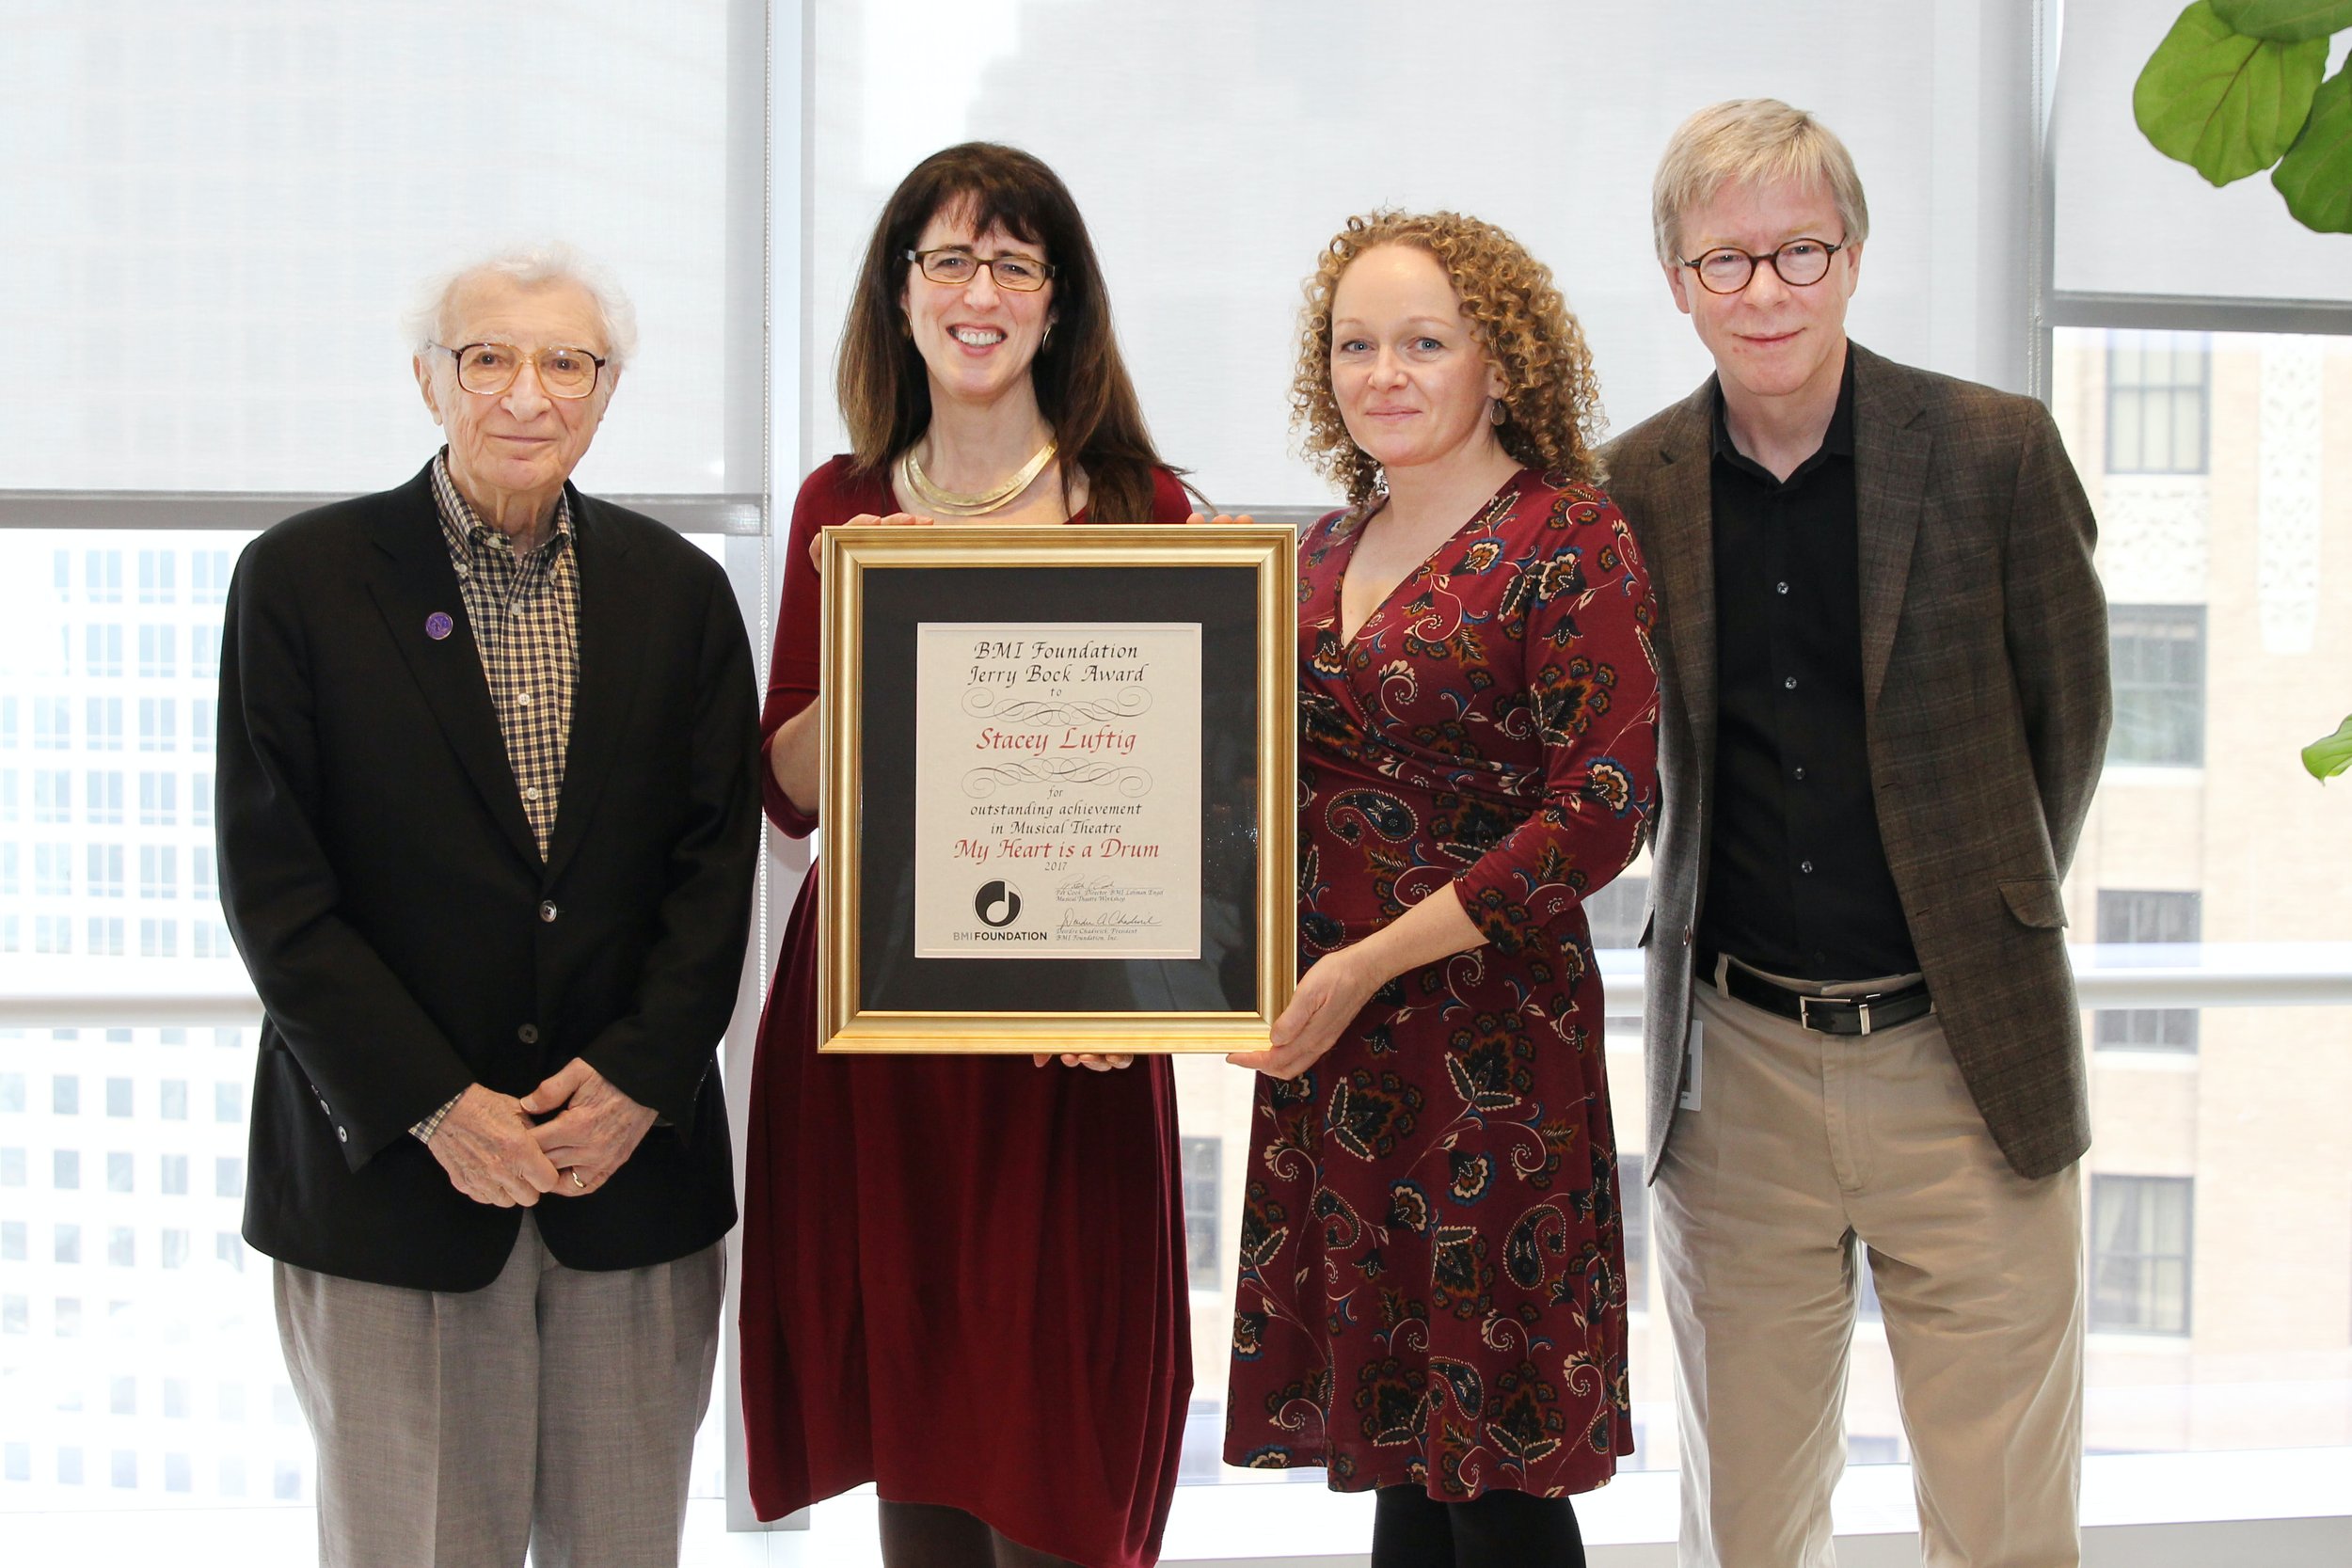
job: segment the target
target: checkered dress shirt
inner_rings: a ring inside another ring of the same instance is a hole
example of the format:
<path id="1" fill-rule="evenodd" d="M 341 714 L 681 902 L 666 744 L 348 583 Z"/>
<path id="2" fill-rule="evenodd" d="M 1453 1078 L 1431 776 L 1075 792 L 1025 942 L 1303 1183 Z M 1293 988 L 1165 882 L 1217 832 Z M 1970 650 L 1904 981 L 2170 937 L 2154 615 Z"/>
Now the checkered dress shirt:
<path id="1" fill-rule="evenodd" d="M 567 498 L 560 499 L 552 533 L 539 549 L 518 555 L 505 535 L 482 521 L 452 483 L 444 451 L 433 465 L 433 482 L 443 530 L 524 809 L 544 861 L 547 856 L 562 784 L 578 668 L 578 578 Z"/>
<path id="2" fill-rule="evenodd" d="M 577 676 L 579 586 L 567 498 L 560 499 L 552 533 L 540 548 L 518 556 L 506 536 L 482 521 L 449 476 L 446 449 L 432 463 L 432 481 L 444 534 L 525 812 L 543 861 L 547 858 L 562 784 Z M 453 1099 L 410 1131 L 427 1142 L 457 1101 Z"/>

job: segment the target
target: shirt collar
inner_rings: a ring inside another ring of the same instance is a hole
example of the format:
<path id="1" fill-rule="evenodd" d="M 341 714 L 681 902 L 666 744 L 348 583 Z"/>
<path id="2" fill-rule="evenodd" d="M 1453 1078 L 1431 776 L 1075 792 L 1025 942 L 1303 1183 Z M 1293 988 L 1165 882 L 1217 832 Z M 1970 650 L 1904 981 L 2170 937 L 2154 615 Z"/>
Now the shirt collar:
<path id="1" fill-rule="evenodd" d="M 1791 483 L 1830 457 L 1851 459 L 1854 450 L 1855 356 L 1850 342 L 1847 348 L 1838 400 L 1820 448 L 1788 477 Z M 1728 432 L 1725 406 L 1719 381 L 1711 426 L 1711 450 L 1716 461 L 1727 462 L 1770 480 L 1771 473 L 1739 451 Z"/>
<path id="2" fill-rule="evenodd" d="M 507 547 L 506 537 L 484 521 L 458 490 L 449 470 L 446 444 L 436 455 L 431 466 L 432 483 L 444 536 L 453 561 L 464 562 L 477 539 L 498 547 Z M 572 533 L 567 492 L 560 496 L 552 531 L 547 544 L 551 546 L 569 543 Z"/>

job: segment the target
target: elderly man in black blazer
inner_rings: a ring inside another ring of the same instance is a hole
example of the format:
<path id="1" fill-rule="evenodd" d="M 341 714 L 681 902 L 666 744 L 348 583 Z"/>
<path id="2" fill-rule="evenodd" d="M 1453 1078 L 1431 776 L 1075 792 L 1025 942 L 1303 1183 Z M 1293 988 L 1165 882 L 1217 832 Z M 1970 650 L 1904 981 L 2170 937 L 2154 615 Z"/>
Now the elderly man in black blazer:
<path id="1" fill-rule="evenodd" d="M 1809 115 L 1760 99 L 1715 105 L 1685 122 L 1661 161 L 1654 200 L 1658 250 L 1674 295 L 1717 362 L 1715 377 L 1606 450 L 1613 494 L 1638 532 L 1661 594 L 1662 806 L 1647 933 L 1647 1120 L 1665 1297 L 1677 1346 L 1686 1568 L 1828 1568 L 1830 1491 L 1844 1463 L 1841 1413 L 1860 1246 L 1875 1277 L 1915 1462 L 1925 1561 L 1934 1568 L 2057 1568 L 2077 1560 L 2083 1273 L 2078 1161 L 2090 1139 L 2083 1066 L 2060 886 L 2100 769 L 2109 713 L 2104 597 L 2092 565 L 2093 518 L 2047 412 L 2032 401 L 1894 364 L 1849 342 L 1843 328 L 1868 221 L 1846 149 Z"/>
<path id="2" fill-rule="evenodd" d="M 722 1292 L 721 1240 L 735 1220 L 726 1120 L 714 1064 L 745 953 L 759 819 L 752 659 L 729 583 L 712 560 L 660 524 L 571 487 L 633 342 L 627 301 L 566 250 L 509 253 L 454 275 L 417 323 L 415 375 L 448 444 L 406 484 L 287 519 L 244 551 L 229 594 L 221 670 L 217 800 L 222 902 L 266 1014 L 256 1077 L 245 1236 L 272 1258 L 285 1354 L 318 1445 L 321 1560 L 336 1564 L 638 1564 L 676 1562 L 692 1437 L 708 1399 Z"/>

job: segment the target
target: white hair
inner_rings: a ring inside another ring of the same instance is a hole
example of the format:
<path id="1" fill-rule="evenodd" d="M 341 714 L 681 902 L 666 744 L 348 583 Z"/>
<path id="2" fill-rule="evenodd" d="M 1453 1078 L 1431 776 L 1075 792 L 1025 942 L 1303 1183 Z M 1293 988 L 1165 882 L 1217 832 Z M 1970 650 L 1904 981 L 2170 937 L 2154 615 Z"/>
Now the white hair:
<path id="1" fill-rule="evenodd" d="M 588 293 L 596 307 L 609 365 L 617 372 L 633 357 L 637 342 L 635 309 L 610 272 L 564 242 L 553 241 L 500 249 L 432 278 L 419 290 L 415 306 L 404 316 L 404 333 L 412 352 L 421 355 L 442 340 L 448 310 L 464 284 L 485 275 L 502 276 L 526 286 L 560 281 L 574 284 Z"/>

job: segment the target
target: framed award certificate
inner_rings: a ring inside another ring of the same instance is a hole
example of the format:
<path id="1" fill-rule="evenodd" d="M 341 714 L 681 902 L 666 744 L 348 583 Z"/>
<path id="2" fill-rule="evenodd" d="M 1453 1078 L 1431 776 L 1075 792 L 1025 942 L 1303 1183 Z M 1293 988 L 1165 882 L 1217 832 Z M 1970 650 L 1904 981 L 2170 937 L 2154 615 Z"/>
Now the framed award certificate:
<path id="1" fill-rule="evenodd" d="M 1226 1052 L 1262 1047 L 1295 980 L 1295 540 L 1288 527 L 1203 526 L 839 528 L 822 533 L 818 1042 L 828 1052 Z"/>

